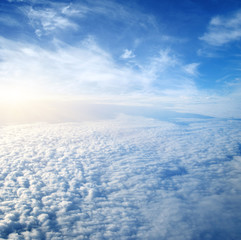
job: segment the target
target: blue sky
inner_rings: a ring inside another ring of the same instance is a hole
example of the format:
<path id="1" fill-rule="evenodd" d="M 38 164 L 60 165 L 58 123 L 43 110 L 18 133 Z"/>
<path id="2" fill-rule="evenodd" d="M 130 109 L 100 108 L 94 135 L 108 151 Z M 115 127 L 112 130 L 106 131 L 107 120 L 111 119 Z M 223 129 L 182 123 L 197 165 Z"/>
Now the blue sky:
<path id="1" fill-rule="evenodd" d="M 63 1 L 3 0 L 0 4 L 0 87 L 1 101 L 5 103 L 23 100 L 44 99 L 54 99 L 60 101 L 90 101 L 94 103 L 154 106 L 180 112 L 187 112 L 220 117 L 241 117 L 240 109 L 241 91 L 240 65 L 241 31 L 241 1 L 189 1 L 137 1 Z"/>

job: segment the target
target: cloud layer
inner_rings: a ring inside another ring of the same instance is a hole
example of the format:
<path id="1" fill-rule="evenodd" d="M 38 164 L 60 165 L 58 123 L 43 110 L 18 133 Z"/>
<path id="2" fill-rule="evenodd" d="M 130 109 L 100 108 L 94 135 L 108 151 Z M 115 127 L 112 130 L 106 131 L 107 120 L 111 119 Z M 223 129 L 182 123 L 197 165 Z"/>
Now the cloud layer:
<path id="1" fill-rule="evenodd" d="M 241 141 L 240 128 L 240 121 L 211 119 L 177 119 L 176 124 L 135 117 L 121 116 L 114 120 L 74 124 L 41 124 L 1 127 L 0 156 L 1 213 L 0 226 L 0 236 L 5 239 L 154 239 L 171 239 L 175 240 L 188 239 L 239 239 L 241 235 L 239 223 L 241 219 L 240 198 Z"/>

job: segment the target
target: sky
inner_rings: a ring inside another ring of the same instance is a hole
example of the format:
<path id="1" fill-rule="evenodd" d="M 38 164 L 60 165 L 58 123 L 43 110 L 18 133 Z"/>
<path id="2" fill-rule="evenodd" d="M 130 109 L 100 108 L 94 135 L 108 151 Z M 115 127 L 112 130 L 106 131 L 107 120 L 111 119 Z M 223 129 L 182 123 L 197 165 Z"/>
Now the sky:
<path id="1" fill-rule="evenodd" d="M 167 1 L 144 0 L 124 1 L 105 0 L 101 1 L 85 0 L 81 1 L 1 0 L 0 6 L 0 107 L 5 116 L 1 118 L 1 122 L 11 121 L 15 118 L 41 119 L 41 116 L 46 116 L 55 111 L 60 121 L 73 115 L 73 111 L 68 111 L 78 105 L 82 110 L 91 104 L 91 112 L 98 105 L 105 109 L 105 105 L 118 106 L 126 106 L 129 112 L 129 106 L 140 106 L 183 113 L 191 113 L 217 117 L 240 118 L 241 92 L 240 64 L 241 16 L 241 3 L 237 0 L 227 0 L 193 1 L 189 0 L 177 1 L 173 0 Z M 38 109 L 38 116 L 32 116 L 35 109 Z M 68 113 L 63 117 L 63 112 Z"/>
<path id="2" fill-rule="evenodd" d="M 148 0 L 55 0 L 0 0 L 0 239 L 31 239 L 85 239 L 102 240 L 106 239 L 199 240 L 220 240 L 241 239 L 241 183 L 241 72 L 241 1 L 235 0 L 196 0 L 166 0 L 160 1 Z"/>

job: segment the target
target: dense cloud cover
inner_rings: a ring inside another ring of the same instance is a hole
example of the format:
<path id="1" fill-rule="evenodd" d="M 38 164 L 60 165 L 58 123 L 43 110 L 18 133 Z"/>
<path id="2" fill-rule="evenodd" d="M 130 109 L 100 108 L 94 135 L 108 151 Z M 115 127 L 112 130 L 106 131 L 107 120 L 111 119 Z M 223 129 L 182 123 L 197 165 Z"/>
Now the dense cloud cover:
<path id="1" fill-rule="evenodd" d="M 241 239 L 241 223 L 241 124 L 240 120 L 204 119 L 180 119 L 175 122 L 167 122 L 141 118 L 122 116 L 113 120 L 84 123 L 38 124 L 11 126 L 1 126 L 0 132 L 0 238 L 5 239 L 160 239 L 176 240 Z"/>

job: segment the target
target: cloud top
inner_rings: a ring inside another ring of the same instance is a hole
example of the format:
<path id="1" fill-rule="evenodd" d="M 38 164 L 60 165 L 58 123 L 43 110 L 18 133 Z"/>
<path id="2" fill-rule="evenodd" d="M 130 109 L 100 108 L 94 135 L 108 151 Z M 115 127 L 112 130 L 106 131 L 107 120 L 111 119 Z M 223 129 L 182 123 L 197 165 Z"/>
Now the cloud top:
<path id="1" fill-rule="evenodd" d="M 114 120 L 73 124 L 39 124 L 1 127 L 0 154 L 1 205 L 0 234 L 3 239 L 40 239 L 68 239 L 72 238 L 105 239 L 170 239 L 179 240 L 184 238 L 188 240 L 209 238 L 228 239 L 238 239 L 241 235 L 239 223 L 241 218 L 240 212 L 240 171 L 241 167 L 240 146 L 240 121 L 230 121 L 207 119 L 178 119 L 177 124 L 138 117 L 121 116 Z"/>

